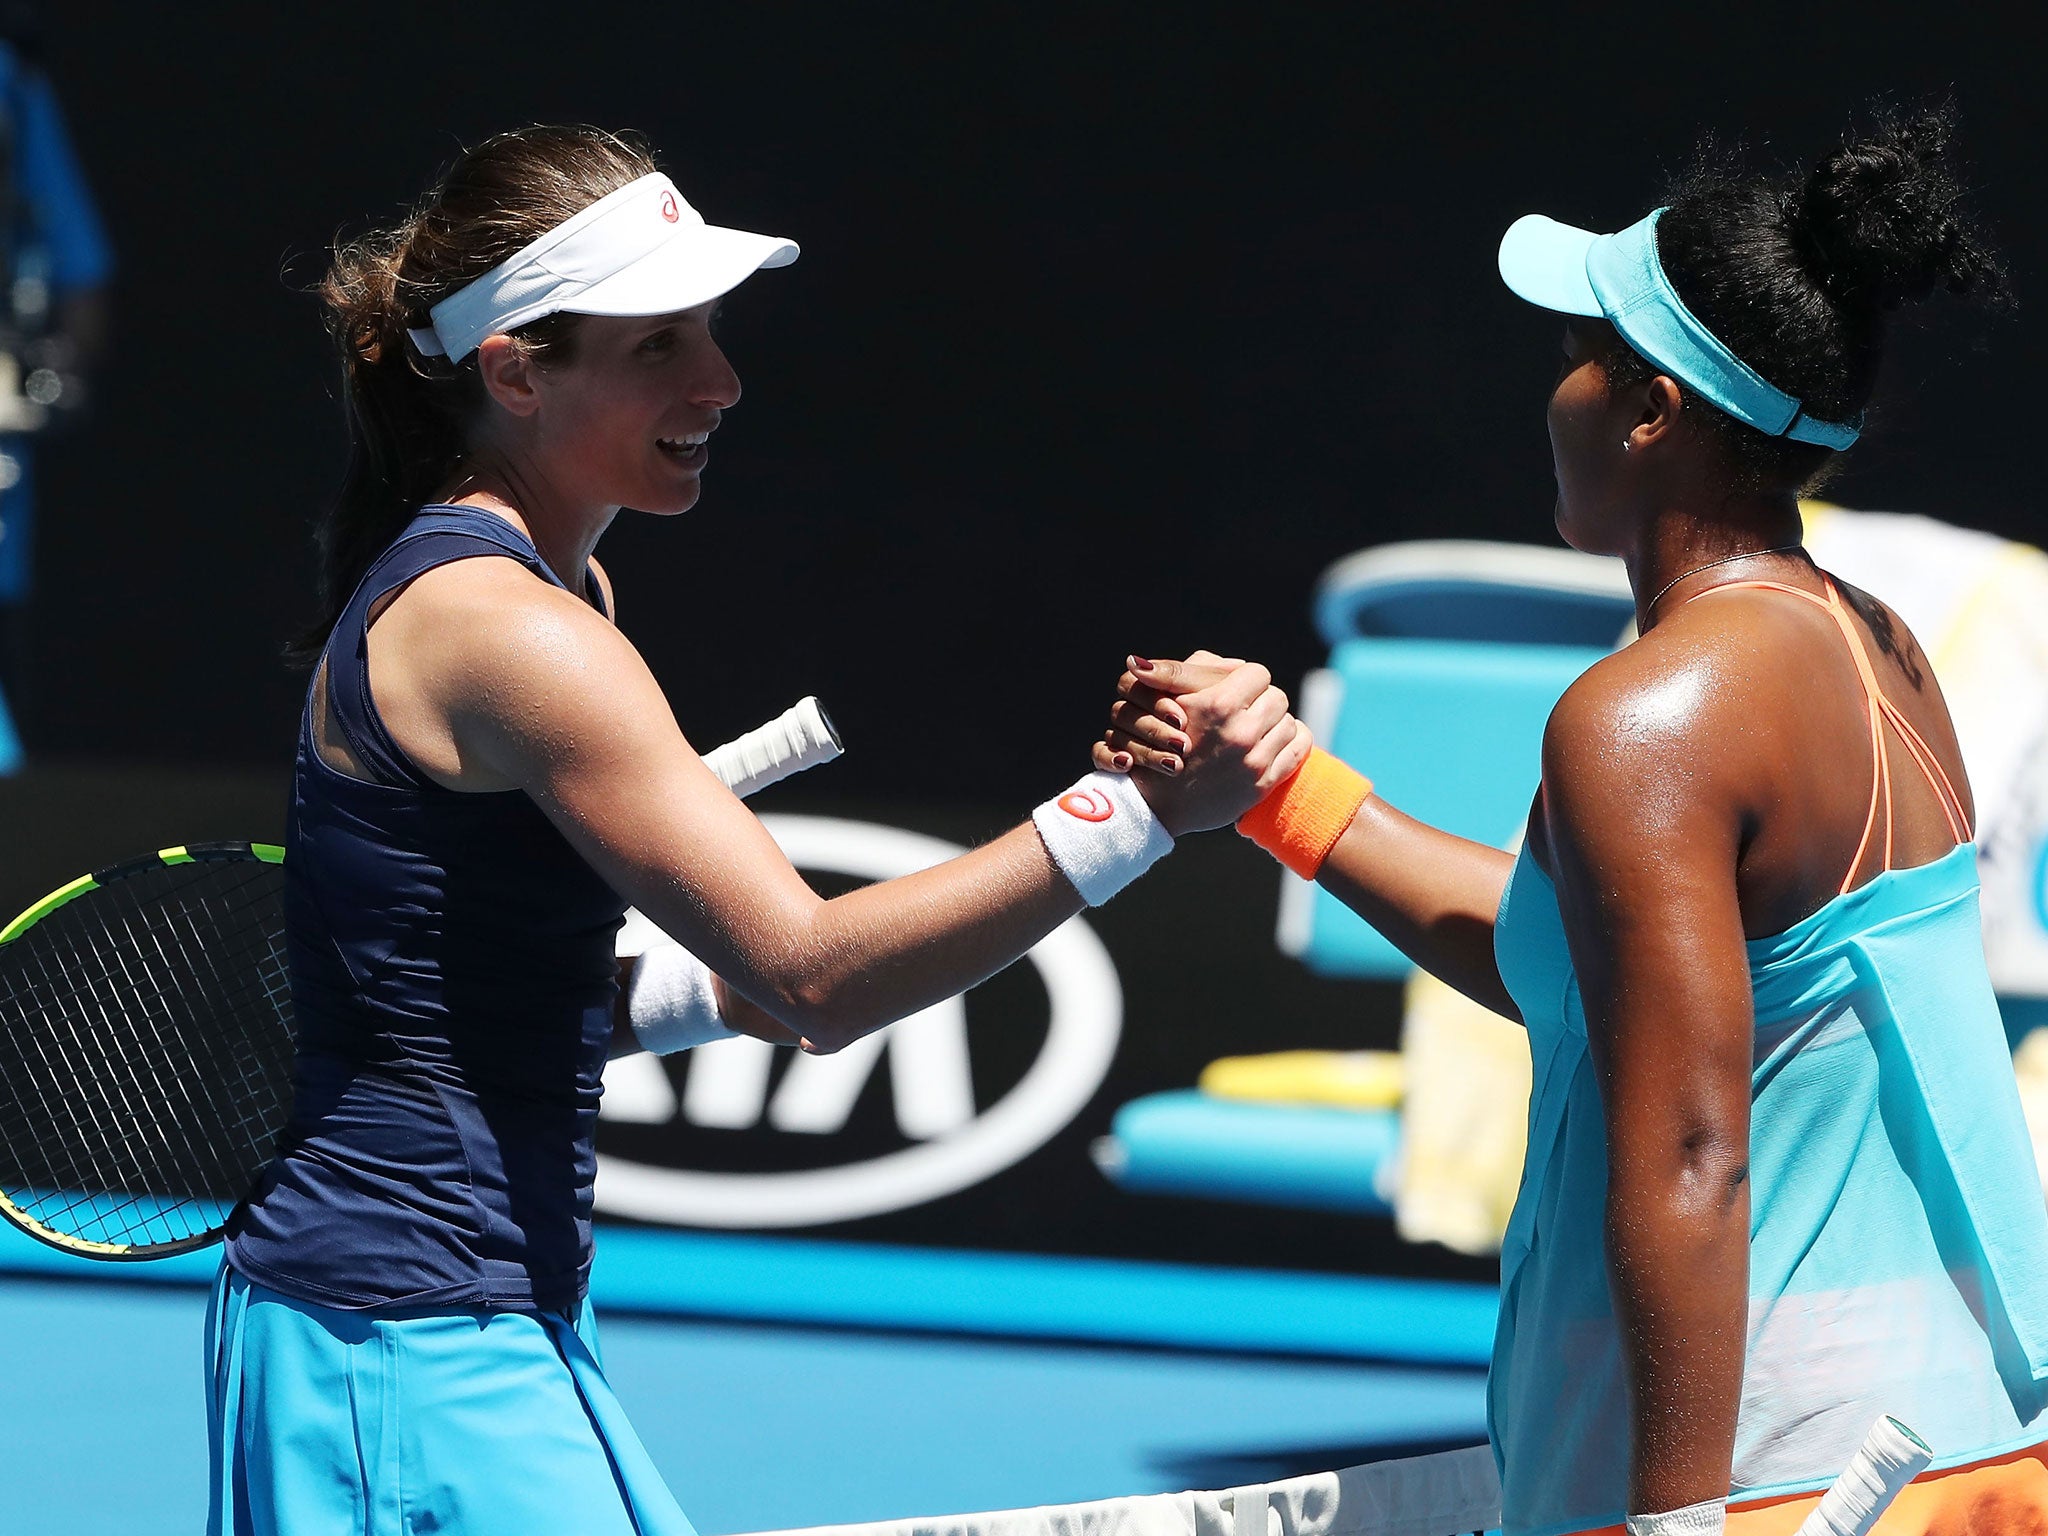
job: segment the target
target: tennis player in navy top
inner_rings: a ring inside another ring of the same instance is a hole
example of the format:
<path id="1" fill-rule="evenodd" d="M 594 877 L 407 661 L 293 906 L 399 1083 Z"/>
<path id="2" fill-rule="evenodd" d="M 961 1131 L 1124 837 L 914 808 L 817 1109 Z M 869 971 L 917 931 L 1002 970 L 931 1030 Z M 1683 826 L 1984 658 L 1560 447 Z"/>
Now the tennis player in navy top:
<path id="1" fill-rule="evenodd" d="M 1295 773 L 1310 745 L 1262 668 L 1242 666 L 1193 704 L 1213 728 L 1174 778 L 1090 774 L 1009 833 L 942 866 L 826 901 L 812 893 L 759 823 L 698 759 L 643 661 L 612 623 L 612 586 L 591 552 L 621 507 L 679 514 L 697 502 L 710 439 L 741 387 L 708 327 L 716 299 L 757 270 L 795 260 L 792 242 L 706 225 L 639 145 L 592 129 L 535 128 L 492 138 L 464 155 L 400 225 L 340 248 L 322 292 L 342 363 L 353 453 L 343 489 L 320 529 L 325 612 L 301 649 L 313 668 L 297 756 L 286 865 L 291 986 L 301 1034 L 294 1117 L 272 1169 L 233 1218 L 209 1326 L 212 1533 L 687 1533 L 691 1529 L 605 1385 L 587 1306 L 596 1108 L 618 1000 L 613 936 L 628 901 L 674 936 L 636 971 L 624 1009 L 648 1048 L 676 1049 L 737 1030 L 827 1051 L 974 984 L 1148 868 L 1181 833 L 1229 824 Z"/>

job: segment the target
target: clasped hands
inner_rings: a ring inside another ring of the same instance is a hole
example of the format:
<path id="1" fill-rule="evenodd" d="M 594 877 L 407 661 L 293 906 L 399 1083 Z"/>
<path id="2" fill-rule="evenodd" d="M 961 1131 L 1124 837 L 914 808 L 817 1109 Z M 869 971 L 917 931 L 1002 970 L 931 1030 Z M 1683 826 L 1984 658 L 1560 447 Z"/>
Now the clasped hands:
<path id="1" fill-rule="evenodd" d="M 1289 702 L 1264 666 L 1197 650 L 1184 660 L 1150 660 L 1132 655 L 1118 683 L 1108 731 L 1092 748 L 1095 765 L 1106 772 L 1137 772 L 1133 781 L 1169 832 L 1178 835 L 1232 824 L 1303 766 L 1314 746 L 1310 731 L 1289 713 Z"/>

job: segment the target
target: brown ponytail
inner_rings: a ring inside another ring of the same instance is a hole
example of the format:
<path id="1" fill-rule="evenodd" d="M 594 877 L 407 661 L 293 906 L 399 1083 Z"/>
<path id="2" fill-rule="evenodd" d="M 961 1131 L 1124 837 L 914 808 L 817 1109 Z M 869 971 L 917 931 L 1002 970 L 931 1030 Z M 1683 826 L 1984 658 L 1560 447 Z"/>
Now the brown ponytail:
<path id="1" fill-rule="evenodd" d="M 319 618 L 287 648 L 291 660 L 311 666 L 366 569 L 423 505 L 452 478 L 466 451 L 467 432 L 486 405 L 474 355 L 458 364 L 422 355 L 406 333 L 426 326 L 432 307 L 606 194 L 656 169 L 638 140 L 587 127 L 534 127 L 498 135 L 465 152 L 400 223 L 337 246 L 331 268 L 317 289 L 339 357 L 350 453 L 340 491 L 315 528 L 319 567 Z M 530 323 L 512 333 L 541 361 L 558 365 L 570 361 L 577 316 L 558 313 Z"/>

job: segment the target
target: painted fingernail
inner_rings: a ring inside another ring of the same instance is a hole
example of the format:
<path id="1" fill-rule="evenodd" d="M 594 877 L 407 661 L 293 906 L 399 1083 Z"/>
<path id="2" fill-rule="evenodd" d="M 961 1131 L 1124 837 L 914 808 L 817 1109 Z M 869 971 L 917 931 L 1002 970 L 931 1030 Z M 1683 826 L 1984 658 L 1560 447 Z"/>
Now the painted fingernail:
<path id="1" fill-rule="evenodd" d="M 1182 766 L 1181 762 L 1175 758 L 1167 757 L 1160 759 L 1157 766 L 1160 772 L 1169 776 L 1176 776 L 1181 772 Z"/>
<path id="2" fill-rule="evenodd" d="M 1127 662 L 1130 669 L 1136 672 L 1148 672 L 1153 670 L 1154 663 L 1150 660 L 1134 654 L 1127 657 Z"/>
<path id="3" fill-rule="evenodd" d="M 1112 755 L 1113 764 L 1120 770 L 1127 770 L 1132 766 L 1133 760 L 1129 754 L 1119 752 Z"/>

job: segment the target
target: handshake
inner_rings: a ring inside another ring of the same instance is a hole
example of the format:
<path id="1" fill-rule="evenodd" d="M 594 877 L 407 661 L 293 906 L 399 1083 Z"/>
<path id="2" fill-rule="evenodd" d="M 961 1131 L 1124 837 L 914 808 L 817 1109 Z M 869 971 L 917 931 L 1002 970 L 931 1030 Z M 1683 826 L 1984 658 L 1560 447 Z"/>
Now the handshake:
<path id="1" fill-rule="evenodd" d="M 1289 700 L 1260 665 L 1199 650 L 1182 661 L 1155 661 L 1133 655 L 1119 680 L 1108 729 L 1091 749 L 1098 770 L 1133 775 L 1133 782 L 1167 832 L 1175 836 L 1233 824 L 1304 767 L 1315 745 L 1309 730 L 1289 713 Z"/>
<path id="2" fill-rule="evenodd" d="M 900 963 L 897 974 L 912 979 L 903 1002 L 843 1019 L 822 1008 L 791 1021 L 749 1000 L 676 943 L 656 948 L 629 973 L 620 1036 L 653 1051 L 673 1050 L 733 1032 L 816 1051 L 833 1051 L 881 1024 L 981 980 L 1071 914 L 1074 893 L 1090 908 L 1109 900 L 1171 849 L 1177 836 L 1232 824 L 1298 874 L 1311 879 L 1371 791 L 1368 781 L 1315 746 L 1264 666 L 1198 651 L 1180 662 L 1128 657 L 1106 731 L 1092 749 L 1097 772 L 1037 808 L 1024 828 L 938 867 L 904 878 L 923 914 L 937 914 L 969 958 L 942 976 L 919 974 L 917 964 Z M 851 910 L 874 906 L 895 881 L 835 899 Z M 1010 925 L 994 950 L 977 930 L 990 921 Z M 1059 875 L 1032 879 L 1049 858 Z M 919 951 L 924 967 L 932 967 L 930 942 Z M 958 881 L 946 902 L 931 898 Z M 900 921 L 889 930 L 903 941 Z"/>

